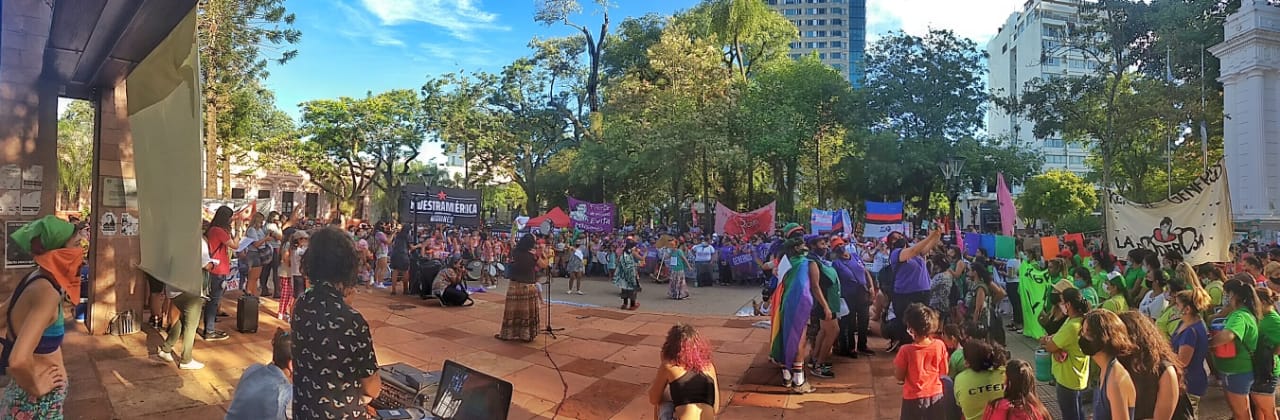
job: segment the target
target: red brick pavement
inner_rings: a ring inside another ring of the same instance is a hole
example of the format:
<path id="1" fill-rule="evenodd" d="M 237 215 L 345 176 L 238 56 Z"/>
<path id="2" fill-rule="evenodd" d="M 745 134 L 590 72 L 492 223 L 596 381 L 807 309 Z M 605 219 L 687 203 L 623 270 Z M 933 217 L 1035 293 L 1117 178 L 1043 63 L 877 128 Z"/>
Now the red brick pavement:
<path id="1" fill-rule="evenodd" d="M 527 344 L 504 342 L 494 339 L 502 316 L 502 294 L 477 294 L 475 307 L 443 309 L 436 302 L 378 292 L 355 295 L 353 302 L 370 323 L 380 364 L 403 362 L 425 370 L 438 370 L 447 358 L 514 383 L 511 420 L 550 418 L 581 419 L 650 419 L 654 412 L 646 397 L 667 329 L 676 322 L 695 324 L 713 343 L 722 399 L 728 403 L 720 417 L 729 419 L 828 418 L 844 417 L 897 419 L 902 389 L 893 378 L 890 355 L 856 359 L 835 359 L 836 379 L 814 379 L 818 392 L 806 395 L 788 395 L 779 384 L 779 371 L 767 361 L 768 331 L 750 326 L 756 319 L 628 312 L 614 309 L 577 308 L 557 305 L 553 308 L 555 326 L 565 328 L 559 339 L 541 338 Z M 71 379 L 67 413 L 69 419 L 127 419 L 222 418 L 243 368 L 270 360 L 269 340 L 275 328 L 286 325 L 272 317 L 276 304 L 264 300 L 261 330 L 256 334 L 232 333 L 230 340 L 208 343 L 197 340 L 194 356 L 208 366 L 200 371 L 182 371 L 153 357 L 162 336 L 151 330 L 124 337 L 92 337 L 69 331 L 64 348 Z M 224 319 L 222 328 L 229 330 L 234 319 Z M 233 311 L 234 296 L 223 301 Z M 873 347 L 883 348 L 883 341 L 875 340 Z"/>

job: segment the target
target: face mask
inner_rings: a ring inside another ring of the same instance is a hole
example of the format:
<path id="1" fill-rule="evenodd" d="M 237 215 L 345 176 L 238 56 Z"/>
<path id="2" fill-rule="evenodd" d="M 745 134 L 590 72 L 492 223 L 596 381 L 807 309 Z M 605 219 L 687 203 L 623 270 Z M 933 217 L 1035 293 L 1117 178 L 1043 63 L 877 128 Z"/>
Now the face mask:
<path id="1" fill-rule="evenodd" d="M 1092 356 L 1098 353 L 1101 349 L 1101 343 L 1091 339 L 1082 335 L 1079 339 L 1079 345 L 1081 349 L 1082 353 L 1088 356 Z"/>
<path id="2" fill-rule="evenodd" d="M 79 270 L 83 260 L 83 249 L 78 248 L 62 248 L 48 251 L 33 258 L 40 268 L 52 276 L 55 281 L 74 303 L 80 301 L 80 282 Z"/>
<path id="3" fill-rule="evenodd" d="M 1086 286 L 1085 285 L 1084 281 L 1078 279 L 1074 281 L 1074 284 L 1077 289 L 1082 289 Z"/>

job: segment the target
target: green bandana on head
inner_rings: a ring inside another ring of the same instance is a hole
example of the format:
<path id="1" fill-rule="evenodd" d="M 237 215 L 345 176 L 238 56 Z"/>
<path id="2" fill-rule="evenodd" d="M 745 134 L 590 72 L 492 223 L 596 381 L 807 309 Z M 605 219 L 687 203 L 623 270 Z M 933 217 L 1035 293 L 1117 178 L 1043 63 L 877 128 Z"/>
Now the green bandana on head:
<path id="1" fill-rule="evenodd" d="M 27 253 L 31 253 L 31 241 L 38 237 L 45 250 L 52 250 L 65 247 L 66 243 L 75 234 L 75 226 L 64 220 L 52 215 L 48 215 L 29 223 L 11 234 L 10 237 L 15 241 L 17 246 Z"/>

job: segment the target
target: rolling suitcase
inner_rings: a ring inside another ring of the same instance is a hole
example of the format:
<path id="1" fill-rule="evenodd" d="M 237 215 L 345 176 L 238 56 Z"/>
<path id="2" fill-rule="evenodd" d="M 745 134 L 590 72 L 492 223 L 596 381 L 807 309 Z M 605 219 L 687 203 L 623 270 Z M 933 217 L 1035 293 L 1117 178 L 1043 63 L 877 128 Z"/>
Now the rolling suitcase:
<path id="1" fill-rule="evenodd" d="M 256 333 L 258 329 L 259 302 L 259 298 L 255 296 L 245 295 L 239 298 L 237 302 L 237 311 L 236 330 L 242 333 Z"/>

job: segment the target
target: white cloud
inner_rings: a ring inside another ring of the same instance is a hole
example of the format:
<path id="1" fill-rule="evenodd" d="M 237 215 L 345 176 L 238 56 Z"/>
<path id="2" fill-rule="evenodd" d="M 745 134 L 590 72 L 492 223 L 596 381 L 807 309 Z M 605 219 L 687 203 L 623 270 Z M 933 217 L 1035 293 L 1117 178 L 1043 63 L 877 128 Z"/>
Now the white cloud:
<path id="1" fill-rule="evenodd" d="M 383 25 L 391 26 L 414 22 L 424 23 L 442 28 L 458 39 L 470 40 L 474 33 L 481 30 L 496 30 L 505 31 L 511 28 L 496 23 L 498 16 L 480 9 L 479 0 L 360 0 L 368 11 L 380 19 Z"/>
<path id="2" fill-rule="evenodd" d="M 393 31 L 374 22 L 364 13 L 341 1 L 335 1 L 335 5 L 346 18 L 346 24 L 338 26 L 337 31 L 344 36 L 353 39 L 365 40 L 375 45 L 384 46 L 405 46 L 404 42 L 399 39 Z"/>
<path id="3" fill-rule="evenodd" d="M 972 39 L 980 46 L 984 46 L 1013 12 L 1022 10 L 1025 0 L 970 0 L 962 1 L 940 0 L 867 0 L 868 43 L 886 31 L 900 29 L 912 35 L 924 35 L 930 28 L 939 29 L 950 29 L 960 36 Z"/>

